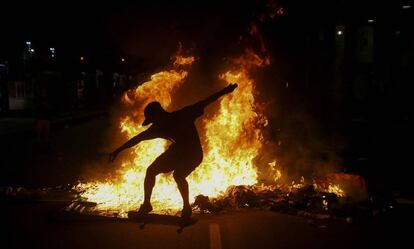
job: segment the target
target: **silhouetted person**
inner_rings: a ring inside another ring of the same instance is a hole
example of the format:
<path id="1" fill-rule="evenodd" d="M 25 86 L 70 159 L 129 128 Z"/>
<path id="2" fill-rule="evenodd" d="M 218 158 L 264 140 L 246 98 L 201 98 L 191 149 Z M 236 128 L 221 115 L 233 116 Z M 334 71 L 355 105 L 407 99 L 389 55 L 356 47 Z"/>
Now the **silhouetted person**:
<path id="1" fill-rule="evenodd" d="M 238 84 L 230 84 L 222 90 L 201 101 L 173 112 L 168 112 L 163 109 L 159 102 L 152 102 L 148 104 L 144 110 L 145 120 L 143 126 L 153 123 L 148 129 L 137 135 L 132 138 L 109 155 L 109 161 L 114 161 L 118 154 L 125 149 L 134 146 L 140 142 L 146 140 L 158 138 L 169 139 L 172 143 L 166 151 L 158 157 L 155 160 L 147 169 L 144 184 L 144 200 L 138 212 L 145 215 L 153 210 L 150 202 L 153 188 L 155 184 L 156 176 L 161 173 L 165 173 L 173 171 L 173 175 L 183 200 L 182 217 L 190 217 L 192 213 L 189 201 L 189 189 L 186 177 L 203 161 L 203 153 L 198 133 L 194 123 L 197 118 L 203 115 L 205 107 L 219 98 L 224 95 L 233 92 Z"/>

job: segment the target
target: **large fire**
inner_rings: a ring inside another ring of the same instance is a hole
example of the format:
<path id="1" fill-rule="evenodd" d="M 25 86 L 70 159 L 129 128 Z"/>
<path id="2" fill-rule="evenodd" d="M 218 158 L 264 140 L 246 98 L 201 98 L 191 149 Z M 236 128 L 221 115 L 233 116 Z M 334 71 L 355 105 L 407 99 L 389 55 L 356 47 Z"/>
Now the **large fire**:
<path id="1" fill-rule="evenodd" d="M 218 101 L 218 110 L 211 115 L 204 115 L 198 129 L 202 140 L 204 159 L 201 165 L 187 178 L 190 188 L 190 202 L 199 194 L 215 197 L 223 193 L 231 185 L 253 185 L 257 183 L 257 169 L 253 162 L 262 146 L 262 129 L 267 123 L 265 116 L 258 112 L 257 103 L 255 99 L 255 84 L 249 73 L 252 68 L 264 65 L 265 61 L 251 51 L 246 51 L 245 55 L 233 61 L 231 69 L 218 76 L 228 83 L 237 82 L 238 87 L 233 94 L 225 96 Z M 123 214 L 130 210 L 138 208 L 142 201 L 144 192 L 143 185 L 146 169 L 156 157 L 166 149 L 168 142 L 163 138 L 142 142 L 132 149 L 130 159 L 125 161 L 119 171 L 119 177 L 115 179 L 108 179 L 103 182 L 92 182 L 78 185 L 82 193 L 82 197 L 92 202 L 97 202 L 97 210 L 116 210 Z M 143 118 L 143 108 L 151 101 L 159 101 L 165 109 L 169 110 L 176 90 L 184 84 L 191 65 L 194 61 L 193 57 L 176 56 L 173 60 L 171 69 L 157 73 L 151 76 L 151 80 L 126 93 L 123 98 L 123 104 L 133 106 L 135 111 L 120 119 L 120 129 L 130 138 L 143 131 L 148 127 L 142 127 Z M 152 198 L 152 204 L 155 212 L 163 213 L 174 212 L 182 208 L 182 200 L 175 183 L 171 175 L 158 175 Z"/>

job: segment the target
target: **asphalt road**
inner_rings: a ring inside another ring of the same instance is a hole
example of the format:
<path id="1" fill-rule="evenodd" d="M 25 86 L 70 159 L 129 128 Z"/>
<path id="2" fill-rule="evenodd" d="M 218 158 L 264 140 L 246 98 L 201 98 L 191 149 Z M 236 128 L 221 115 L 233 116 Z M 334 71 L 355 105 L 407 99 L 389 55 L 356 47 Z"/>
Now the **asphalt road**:
<path id="1" fill-rule="evenodd" d="M 195 225 L 185 228 L 181 234 L 176 233 L 177 227 L 165 225 L 153 225 L 149 224 L 143 229 L 139 229 L 139 224 L 132 222 L 82 221 L 56 221 L 50 217 L 64 205 L 61 203 L 37 203 L 39 204 L 1 205 L 1 212 L 6 215 L 2 218 L 1 248 L 80 248 L 170 248 L 234 249 L 255 248 L 370 248 L 388 245 L 392 248 L 409 248 L 403 246 L 403 242 L 409 242 L 408 229 L 404 231 L 402 220 L 388 220 L 380 219 L 362 223 L 350 224 L 342 220 L 309 220 L 304 217 L 288 215 L 265 211 L 243 211 L 220 214 L 211 214 L 198 216 L 198 221 Z"/>

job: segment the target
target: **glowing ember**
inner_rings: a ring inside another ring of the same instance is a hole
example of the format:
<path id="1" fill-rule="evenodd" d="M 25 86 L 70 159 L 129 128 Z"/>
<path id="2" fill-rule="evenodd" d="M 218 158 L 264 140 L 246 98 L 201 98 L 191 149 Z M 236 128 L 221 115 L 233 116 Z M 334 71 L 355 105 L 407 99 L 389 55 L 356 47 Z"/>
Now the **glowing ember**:
<path id="1" fill-rule="evenodd" d="M 264 65 L 263 61 L 255 54 L 250 51 L 243 56 L 233 62 L 233 69 L 219 76 L 228 83 L 237 82 L 238 87 L 233 95 L 222 98 L 217 112 L 202 120 L 202 126 L 198 128 L 202 140 L 204 155 L 203 163 L 187 178 L 190 188 L 190 200 L 194 201 L 195 196 L 201 194 L 213 197 L 220 196 L 230 185 L 252 185 L 257 183 L 257 170 L 253 164 L 253 160 L 258 154 L 263 142 L 261 130 L 267 122 L 266 118 L 255 110 L 254 82 L 249 76 L 249 69 L 255 66 Z M 122 214 L 129 210 L 137 209 L 143 200 L 143 183 L 147 166 L 159 155 L 164 151 L 167 145 L 167 141 L 162 139 L 156 139 L 142 142 L 131 150 L 131 159 L 124 162 L 117 179 L 109 179 L 104 182 L 93 182 L 78 185 L 78 189 L 83 191 L 82 197 L 90 201 L 98 203 L 97 210 L 118 210 Z M 176 89 L 182 85 L 188 73 L 188 68 L 194 61 L 194 57 L 182 57 L 176 56 L 173 63 L 173 69 L 152 75 L 151 80 L 126 93 L 123 98 L 123 103 L 132 106 L 135 111 L 120 120 L 120 129 L 130 138 L 143 131 L 146 127 L 141 126 L 143 119 L 143 108 L 151 101 L 159 101 L 164 108 L 169 110 L 172 98 Z M 174 212 L 182 208 L 182 200 L 175 183 L 171 175 L 160 175 L 157 179 L 152 198 L 152 204 L 155 212 L 163 213 Z"/>
<path id="2" fill-rule="evenodd" d="M 195 59 L 194 57 L 189 57 L 175 56 L 174 59 L 174 65 L 189 65 L 194 64 L 192 63 L 196 60 Z"/>
<path id="3" fill-rule="evenodd" d="M 267 164 L 269 165 L 271 172 L 271 174 L 273 177 L 274 182 L 277 182 L 282 176 L 280 169 L 277 169 L 276 166 L 276 161 L 274 161 Z"/>
<path id="4" fill-rule="evenodd" d="M 345 192 L 341 189 L 339 185 L 335 184 L 329 184 L 328 187 L 327 191 L 328 193 L 332 193 L 338 196 L 339 197 L 343 197 L 345 196 Z"/>

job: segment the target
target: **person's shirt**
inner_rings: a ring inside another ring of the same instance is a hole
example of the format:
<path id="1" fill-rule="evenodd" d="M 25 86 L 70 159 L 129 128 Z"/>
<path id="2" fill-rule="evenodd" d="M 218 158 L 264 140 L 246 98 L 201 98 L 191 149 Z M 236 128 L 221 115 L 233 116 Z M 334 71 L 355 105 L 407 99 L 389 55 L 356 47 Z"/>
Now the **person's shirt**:
<path id="1" fill-rule="evenodd" d="M 190 146 L 194 146 L 201 147 L 198 133 L 195 124 L 195 120 L 199 117 L 203 115 L 204 111 L 201 105 L 194 104 L 194 105 L 187 106 L 179 110 L 169 113 L 167 112 L 164 117 L 154 122 L 148 130 L 147 130 L 151 137 L 155 138 L 155 137 L 167 139 L 171 141 L 177 145 Z"/>

